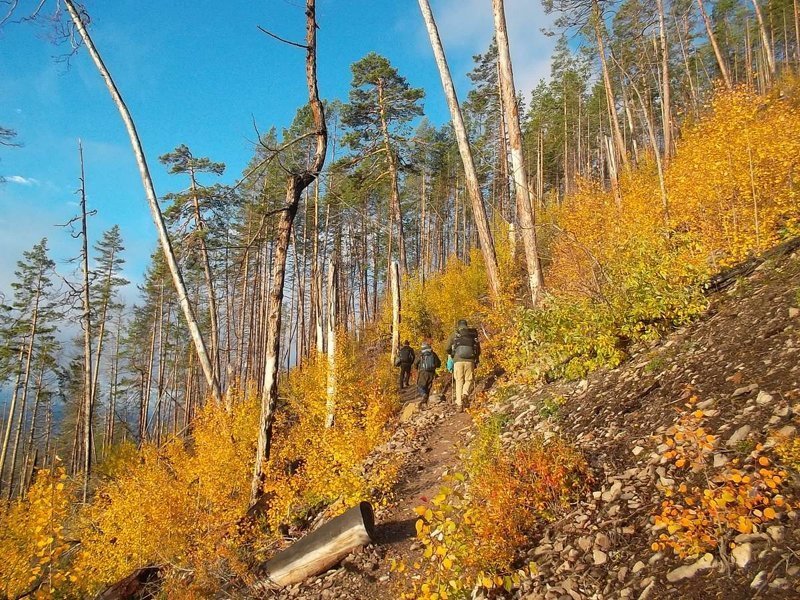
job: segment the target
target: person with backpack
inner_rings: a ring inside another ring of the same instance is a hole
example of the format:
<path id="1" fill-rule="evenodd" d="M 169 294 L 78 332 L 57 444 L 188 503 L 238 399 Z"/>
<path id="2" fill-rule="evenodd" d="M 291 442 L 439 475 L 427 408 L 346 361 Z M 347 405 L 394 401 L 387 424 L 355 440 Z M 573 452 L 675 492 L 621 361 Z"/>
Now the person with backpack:
<path id="1" fill-rule="evenodd" d="M 469 327 L 466 320 L 462 319 L 458 321 L 457 330 L 449 337 L 445 350 L 448 356 L 448 365 L 452 359 L 453 367 L 453 376 L 455 384 L 455 400 L 459 409 L 463 408 L 464 398 L 470 394 L 472 390 L 474 377 L 474 370 L 478 366 L 481 352 L 478 336 L 478 331 L 474 328 Z"/>
<path id="2" fill-rule="evenodd" d="M 399 387 L 401 390 L 409 386 L 409 382 L 411 373 L 412 366 L 415 360 L 415 354 L 410 345 L 409 341 L 405 341 L 399 351 L 395 362 L 395 366 L 400 368 L 399 383 Z"/>
<path id="3" fill-rule="evenodd" d="M 415 366 L 417 370 L 417 386 L 424 402 L 427 402 L 430 392 L 436 376 L 437 369 L 441 367 L 441 361 L 439 357 L 433 350 L 428 342 L 424 342 L 421 347 L 420 355 L 415 362 Z"/>

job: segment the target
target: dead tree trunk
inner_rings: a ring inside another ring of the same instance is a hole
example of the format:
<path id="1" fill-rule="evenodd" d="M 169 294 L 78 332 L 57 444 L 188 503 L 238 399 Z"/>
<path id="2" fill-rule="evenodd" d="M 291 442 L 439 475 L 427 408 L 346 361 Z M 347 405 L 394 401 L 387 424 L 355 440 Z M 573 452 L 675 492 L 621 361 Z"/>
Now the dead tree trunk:
<path id="1" fill-rule="evenodd" d="M 317 85 L 316 36 L 316 0 L 306 0 L 306 79 L 310 104 L 316 130 L 316 148 L 314 157 L 309 168 L 302 172 L 290 174 L 287 182 L 286 201 L 278 227 L 275 255 L 273 259 L 273 277 L 269 308 L 266 350 L 258 440 L 251 489 L 251 507 L 261 498 L 265 463 L 269 458 L 274 418 L 278 395 L 277 376 L 278 360 L 280 356 L 281 316 L 287 252 L 290 240 L 292 226 L 303 191 L 318 177 L 324 164 L 327 145 L 327 131 L 323 105 L 320 99 Z"/>
<path id="2" fill-rule="evenodd" d="M 392 263 L 390 275 L 390 281 L 392 297 L 392 332 L 391 355 L 392 365 L 395 365 L 398 354 L 400 343 L 400 333 L 399 329 L 401 321 L 400 275 L 398 263 L 396 261 Z"/>
<path id="3" fill-rule="evenodd" d="M 327 343 L 326 414 L 325 427 L 329 428 L 333 426 L 335 418 L 336 374 L 336 347 L 338 300 L 339 293 L 338 280 L 338 252 L 331 257 L 328 275 L 328 292 Z"/>
<path id="4" fill-rule="evenodd" d="M 713 30 L 711 21 L 705 9 L 703 0 L 697 0 L 697 3 L 713 50 L 724 82 L 727 89 L 732 89 L 732 81 L 722 53 Z"/>
<path id="5" fill-rule="evenodd" d="M 503 0 L 493 0 L 494 23 L 500 69 L 499 81 L 502 100 L 506 113 L 506 124 L 508 129 L 512 163 L 513 177 L 522 238 L 525 250 L 529 284 L 532 302 L 536 306 L 542 298 L 544 282 L 535 229 L 535 219 L 523 153 L 523 144 L 519 113 L 514 82 Z"/>
<path id="6" fill-rule="evenodd" d="M 493 237 L 489 225 L 479 184 L 475 165 L 458 99 L 437 27 L 428 0 L 418 0 L 428 32 L 450 112 L 465 173 L 467 193 L 470 197 L 473 215 L 477 229 L 492 296 L 496 301 L 501 291 L 501 284 Z M 423 191 L 424 189 L 424 172 L 423 174 Z"/>
<path id="7" fill-rule="evenodd" d="M 131 115 L 116 85 L 86 29 L 83 18 L 71 0 L 63 0 L 68 12 L 96 67 L 100 73 L 119 112 L 128 133 L 135 156 L 153 220 L 157 230 L 159 241 L 172 277 L 174 287 L 208 385 L 216 401 L 221 401 L 221 391 L 210 360 L 204 340 L 189 300 L 181 272 L 177 262 L 159 204 L 142 146 Z"/>

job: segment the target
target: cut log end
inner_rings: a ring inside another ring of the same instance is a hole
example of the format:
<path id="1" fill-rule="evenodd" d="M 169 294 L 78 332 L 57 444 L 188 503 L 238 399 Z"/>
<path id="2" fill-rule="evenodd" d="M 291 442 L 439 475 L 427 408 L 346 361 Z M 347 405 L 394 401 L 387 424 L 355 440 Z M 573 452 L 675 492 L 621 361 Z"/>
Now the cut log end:
<path id="1" fill-rule="evenodd" d="M 308 534 L 263 565 L 263 570 L 272 584 L 283 587 L 296 583 L 323 572 L 334 566 L 354 550 L 372 542 L 375 536 L 374 512 L 370 502 L 361 503 Z"/>

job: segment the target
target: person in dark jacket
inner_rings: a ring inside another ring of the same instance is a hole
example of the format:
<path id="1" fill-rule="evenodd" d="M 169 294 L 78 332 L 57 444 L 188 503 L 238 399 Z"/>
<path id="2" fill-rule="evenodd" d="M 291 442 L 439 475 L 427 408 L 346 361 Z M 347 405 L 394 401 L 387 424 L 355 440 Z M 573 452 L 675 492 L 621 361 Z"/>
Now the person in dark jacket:
<path id="1" fill-rule="evenodd" d="M 399 387 L 401 390 L 409 386 L 409 382 L 411 373 L 412 366 L 415 360 L 415 354 L 410 345 L 409 341 L 405 341 L 399 350 L 396 361 L 396 366 L 400 367 L 399 382 Z"/>
<path id="2" fill-rule="evenodd" d="M 436 377 L 436 371 L 441 365 L 441 361 L 438 355 L 432 349 L 429 343 L 425 342 L 421 347 L 420 355 L 416 360 L 414 365 L 417 370 L 417 386 L 420 394 L 425 402 L 427 402 L 433 384 Z"/>
<path id="3" fill-rule="evenodd" d="M 445 352 L 453 361 L 453 375 L 455 386 L 455 400 L 459 409 L 463 408 L 464 398 L 470 394 L 473 386 L 474 370 L 478 366 L 481 352 L 477 329 L 468 327 L 467 320 L 458 320 L 457 329 L 449 338 L 446 344 Z"/>

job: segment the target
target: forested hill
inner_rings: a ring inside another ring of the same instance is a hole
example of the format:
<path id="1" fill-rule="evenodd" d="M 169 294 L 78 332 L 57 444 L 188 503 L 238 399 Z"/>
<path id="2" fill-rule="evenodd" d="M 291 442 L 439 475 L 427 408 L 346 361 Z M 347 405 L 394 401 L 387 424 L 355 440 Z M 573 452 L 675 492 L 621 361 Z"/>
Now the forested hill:
<path id="1" fill-rule="evenodd" d="M 126 95 L 137 83 L 103 57 L 114 25 L 91 20 L 98 6 L 62 0 L 31 7 L 8 1 L 0 28 L 46 26 L 49 36 L 68 44 L 118 112 L 141 177 L 141 211 L 149 211 L 158 240 L 134 305 L 121 301 L 128 285 L 125 223 L 95 232 L 92 182 L 92 161 L 80 156 L 74 218 L 61 231 L 77 258 L 67 263 L 55 258 L 45 238 L 22 255 L 0 309 L 0 375 L 10 394 L 0 417 L 0 597 L 196 597 L 545 598 L 792 597 L 797 573 L 796 505 L 800 458 L 796 428 L 797 239 L 800 234 L 800 10 L 795 0 L 543 0 L 541 8 L 558 36 L 550 77 L 531 90 L 516 83 L 503 0 L 486 0 L 493 40 L 475 60 L 467 93 L 458 98 L 435 17 L 427 0 L 411 13 L 431 46 L 451 121 L 438 128 L 425 117 L 425 91 L 386 57 L 370 51 L 337 77 L 350 82 L 347 98 L 331 99 L 320 83 L 318 58 L 333 50 L 318 35 L 324 18 L 312 0 L 296 16 L 305 38 L 290 41 L 262 26 L 265 43 L 288 45 L 305 64 L 295 73 L 304 101 L 290 124 L 259 124 L 250 162 L 242 173 L 228 174 L 222 156 L 202 156 L 178 139 L 160 155 L 142 143 Z M 446 360 L 445 341 L 465 319 L 481 345 L 475 390 L 464 413 L 456 410 L 450 376 L 441 369 L 428 405 L 397 386 L 400 342 L 429 343 Z M 371 545 L 354 535 L 341 555 L 328 549 L 301 572 L 304 583 L 280 585 L 273 560 L 309 547 L 309 532 L 330 533 L 357 513 L 369 522 L 368 502 L 378 518 Z M 24 133 L 0 122 L 3 157 L 16 151 Z M 157 190 L 155 169 L 173 184 Z"/>

